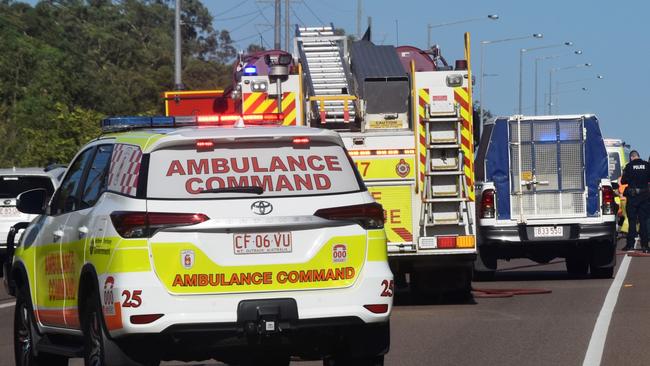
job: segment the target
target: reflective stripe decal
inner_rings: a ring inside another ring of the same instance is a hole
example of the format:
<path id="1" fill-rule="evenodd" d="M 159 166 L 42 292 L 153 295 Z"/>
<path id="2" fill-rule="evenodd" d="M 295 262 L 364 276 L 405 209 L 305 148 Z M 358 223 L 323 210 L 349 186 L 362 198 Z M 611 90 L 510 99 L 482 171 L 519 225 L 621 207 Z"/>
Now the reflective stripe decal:
<path id="1" fill-rule="evenodd" d="M 473 130 L 471 101 L 471 97 L 466 88 L 458 87 L 454 89 L 454 98 L 460 109 L 461 124 L 461 148 L 463 155 L 463 167 L 467 188 L 467 196 L 469 200 L 474 201 L 475 197 L 474 186 L 474 170 L 473 165 L 474 161 L 473 150 Z"/>
<path id="2" fill-rule="evenodd" d="M 418 106 L 419 124 L 418 122 L 419 140 L 418 148 L 419 162 L 418 168 L 419 174 L 419 186 L 422 187 L 424 183 L 424 179 L 426 171 L 426 138 L 425 119 L 429 116 L 426 116 L 426 107 L 430 101 L 429 88 L 421 88 L 418 92 L 419 97 L 418 100 Z"/>
<path id="3" fill-rule="evenodd" d="M 244 115 L 252 114 L 273 113 L 278 113 L 278 109 L 277 100 L 274 98 L 269 98 L 268 93 L 260 92 L 253 92 L 251 93 L 244 93 L 242 106 Z M 293 92 L 284 92 L 282 99 L 283 125 L 287 126 L 292 125 L 296 125 L 296 94 Z"/>

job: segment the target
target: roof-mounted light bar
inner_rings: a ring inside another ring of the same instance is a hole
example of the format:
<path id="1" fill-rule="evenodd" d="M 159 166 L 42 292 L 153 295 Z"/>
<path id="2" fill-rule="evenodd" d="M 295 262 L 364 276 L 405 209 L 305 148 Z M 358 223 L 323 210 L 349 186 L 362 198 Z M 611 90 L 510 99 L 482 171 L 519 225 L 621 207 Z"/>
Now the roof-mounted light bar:
<path id="1" fill-rule="evenodd" d="M 134 129 L 157 128 L 175 128 L 191 126 L 238 126 L 240 119 L 244 125 L 276 125 L 281 124 L 284 118 L 283 113 L 265 113 L 263 114 L 250 114 L 246 115 L 232 114 L 223 114 L 192 116 L 153 116 L 155 117 L 137 116 L 110 117 L 102 120 L 100 126 L 103 132 L 111 132 Z"/>

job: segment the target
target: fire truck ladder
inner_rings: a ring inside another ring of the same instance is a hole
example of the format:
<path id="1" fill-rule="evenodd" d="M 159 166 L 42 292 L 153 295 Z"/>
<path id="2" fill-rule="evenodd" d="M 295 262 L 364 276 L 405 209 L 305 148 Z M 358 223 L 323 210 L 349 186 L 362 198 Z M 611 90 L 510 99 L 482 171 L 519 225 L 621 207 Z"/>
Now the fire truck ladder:
<path id="1" fill-rule="evenodd" d="M 462 122 L 458 105 L 453 114 L 431 114 L 427 105 L 425 109 L 425 116 L 424 121 L 426 136 L 426 168 L 422 193 L 422 204 L 420 224 L 423 229 L 423 236 L 428 237 L 450 232 L 449 226 L 456 226 L 461 230 L 453 230 L 459 235 L 472 235 L 469 201 L 467 197 L 467 186 L 463 166 L 463 155 L 461 147 L 461 130 Z"/>
<path id="2" fill-rule="evenodd" d="M 334 27 L 331 23 L 330 26 L 320 27 L 296 27 L 296 33 L 295 48 L 302 63 L 305 77 L 306 88 L 311 107 L 310 119 L 320 119 L 320 123 L 343 122 L 349 122 L 354 120 L 356 114 L 354 101 L 356 98 L 350 94 L 351 86 L 351 75 L 347 61 L 348 54 L 345 36 L 335 36 Z"/>

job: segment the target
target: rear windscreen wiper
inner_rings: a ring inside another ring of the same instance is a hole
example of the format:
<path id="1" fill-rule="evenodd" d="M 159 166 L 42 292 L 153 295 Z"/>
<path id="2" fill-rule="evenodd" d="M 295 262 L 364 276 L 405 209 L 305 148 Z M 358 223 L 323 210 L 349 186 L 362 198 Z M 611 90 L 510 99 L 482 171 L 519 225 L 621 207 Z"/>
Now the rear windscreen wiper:
<path id="1" fill-rule="evenodd" d="M 264 188 L 257 186 L 244 186 L 240 187 L 226 187 L 210 189 L 203 190 L 198 193 L 244 193 L 255 194 L 259 195 L 264 193 Z"/>

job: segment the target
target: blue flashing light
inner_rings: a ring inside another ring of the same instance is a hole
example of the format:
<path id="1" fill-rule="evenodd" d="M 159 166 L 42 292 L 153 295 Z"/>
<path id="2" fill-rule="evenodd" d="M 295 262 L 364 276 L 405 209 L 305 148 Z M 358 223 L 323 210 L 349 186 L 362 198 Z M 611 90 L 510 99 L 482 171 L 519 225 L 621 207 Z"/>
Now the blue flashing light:
<path id="1" fill-rule="evenodd" d="M 112 117 L 106 118 L 101 121 L 100 126 L 103 132 L 107 132 L 141 128 L 156 128 L 175 127 L 174 117 L 160 116 L 151 117 L 141 116 L 126 116 L 122 117 Z"/>
<path id="2" fill-rule="evenodd" d="M 256 66 L 252 65 L 248 65 L 244 67 L 244 72 L 242 73 L 246 76 L 253 76 L 257 75 L 257 70 Z"/>

